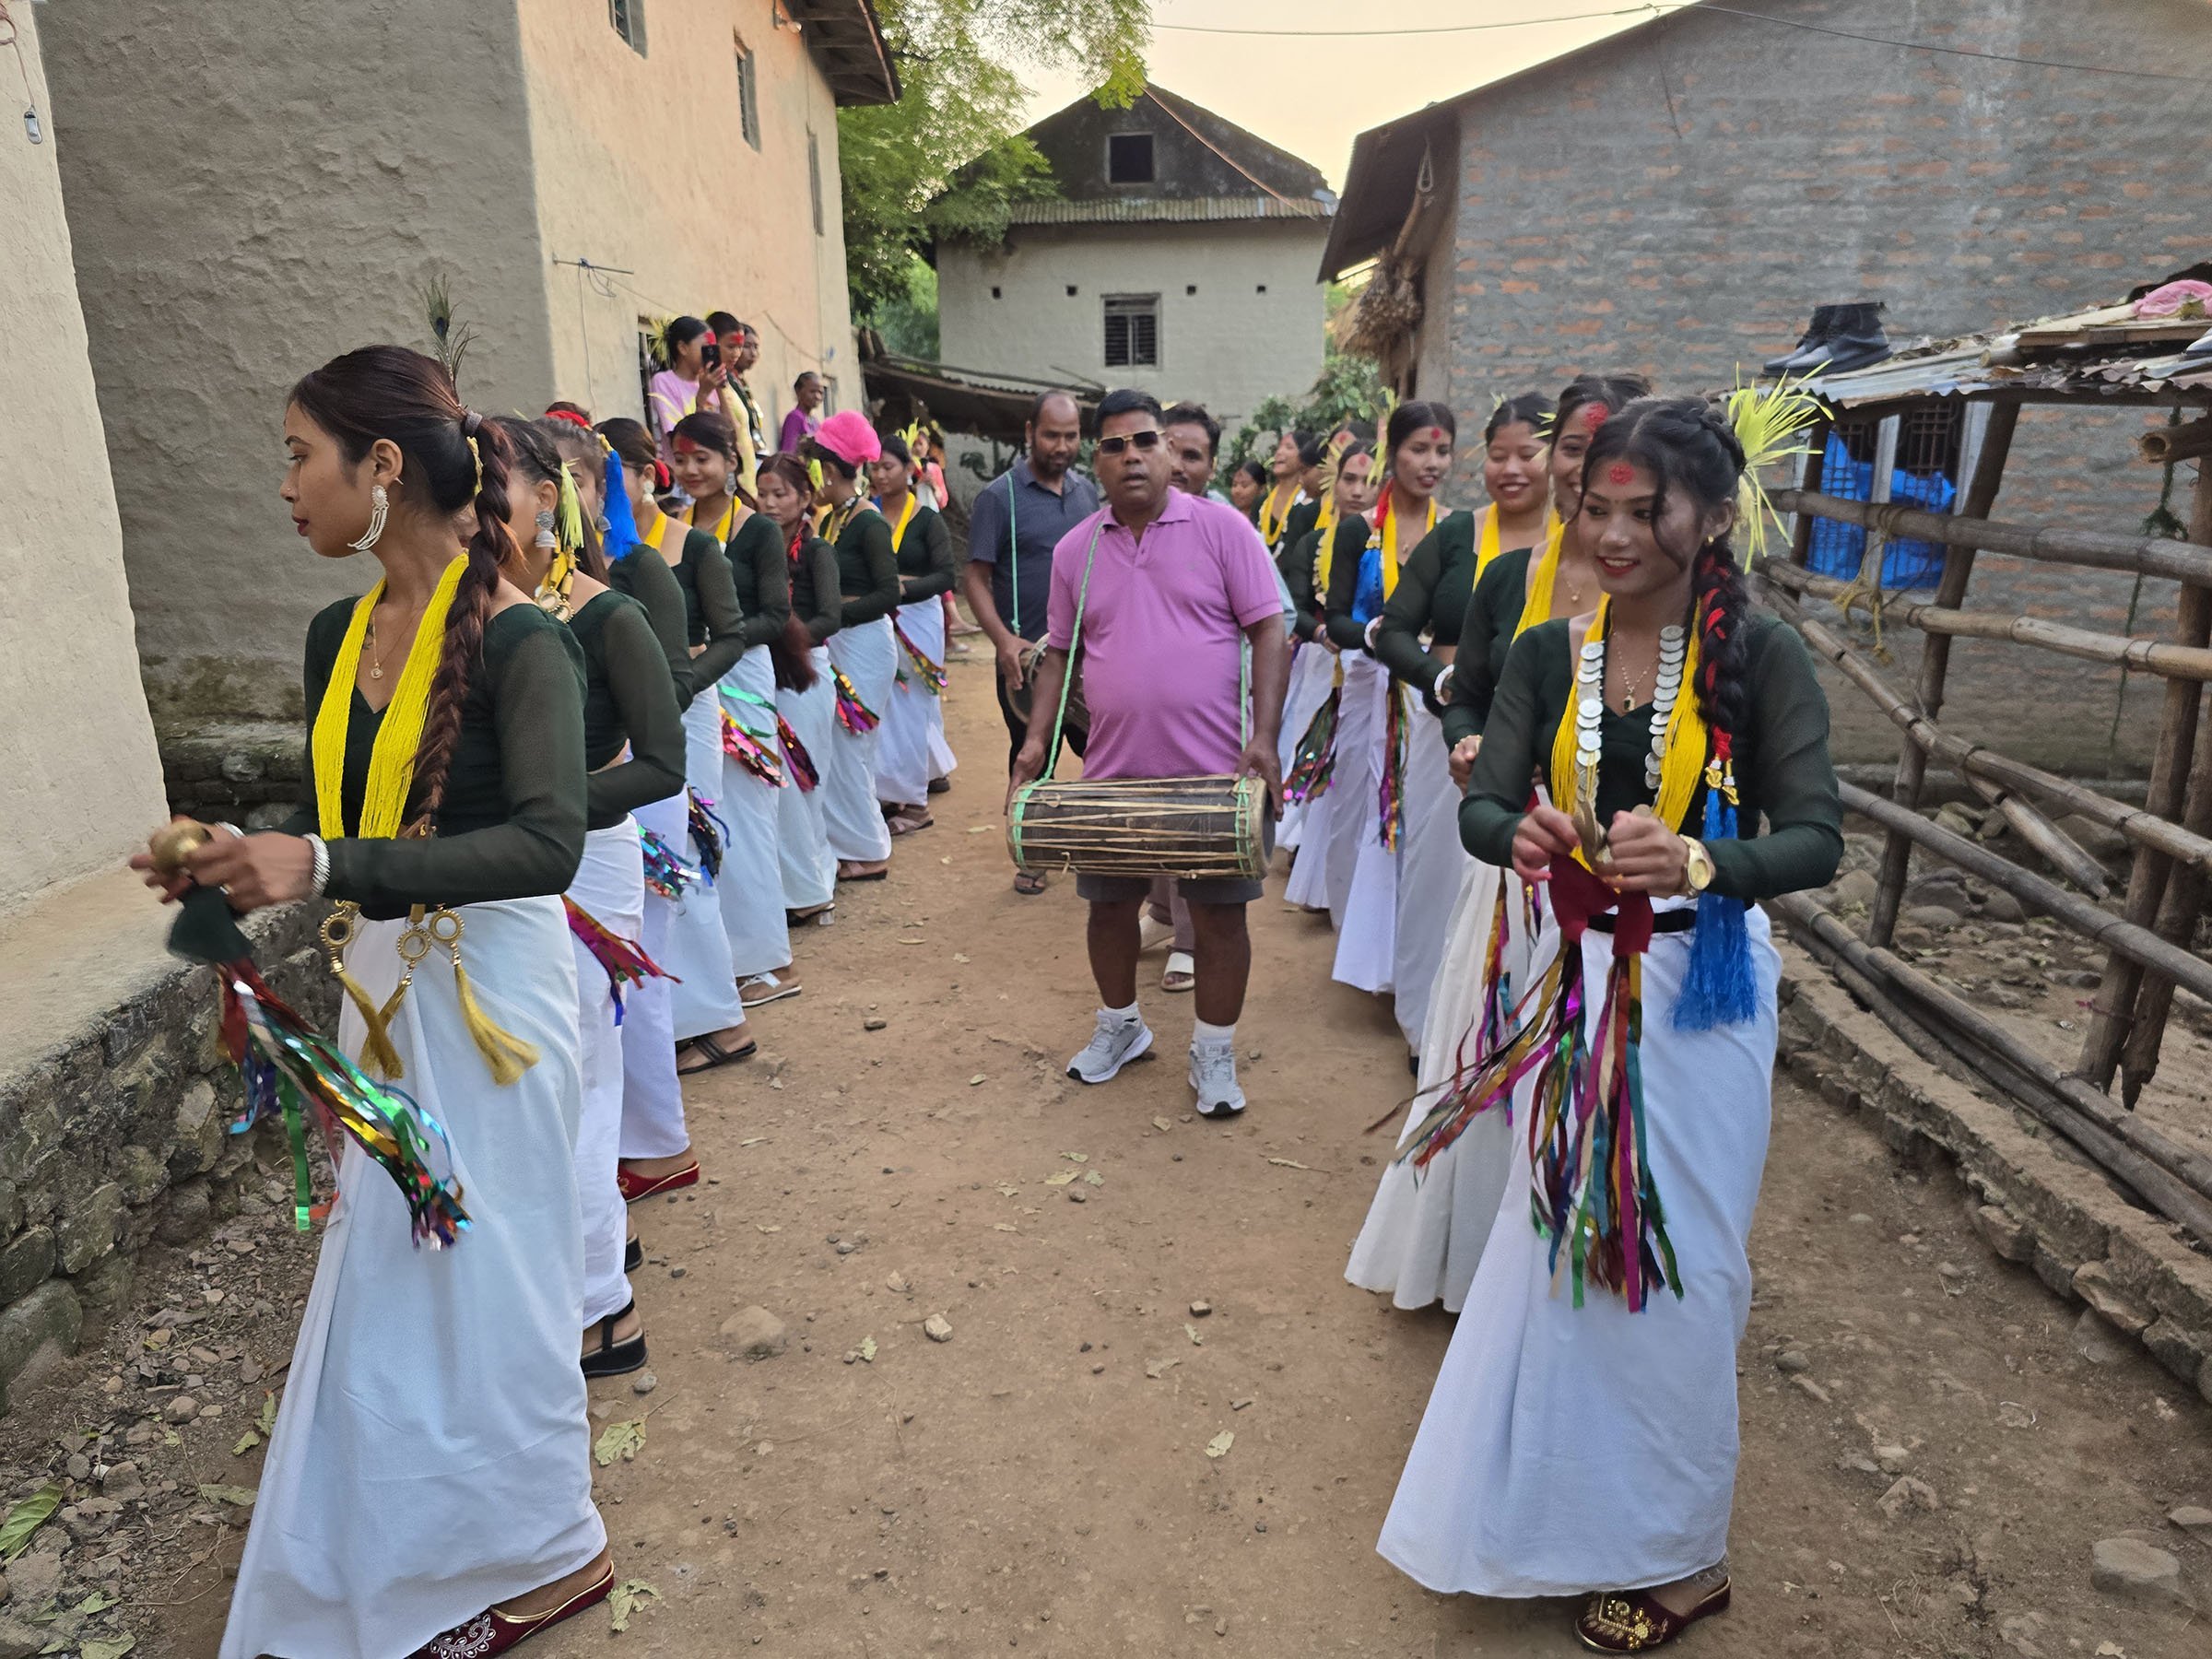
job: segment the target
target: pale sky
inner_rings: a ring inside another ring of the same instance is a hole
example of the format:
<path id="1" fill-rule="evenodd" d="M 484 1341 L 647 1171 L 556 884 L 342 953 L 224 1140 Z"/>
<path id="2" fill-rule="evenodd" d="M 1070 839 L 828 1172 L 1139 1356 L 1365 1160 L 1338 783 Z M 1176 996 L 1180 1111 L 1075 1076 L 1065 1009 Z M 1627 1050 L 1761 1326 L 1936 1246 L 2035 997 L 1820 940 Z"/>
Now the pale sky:
<path id="1" fill-rule="evenodd" d="M 1359 132 L 1648 19 L 1650 12 L 1465 33 L 1381 37 L 1363 31 L 1571 17 L 1625 6 L 1630 0 L 1156 0 L 1148 67 L 1155 82 L 1320 167 L 1333 188 L 1341 189 L 1354 138 Z M 1077 76 L 1029 73 L 1032 123 L 1090 90 Z M 1159 25 L 1187 25 L 1271 31 L 1300 29 L 1330 31 L 1325 39 L 1285 34 L 1215 35 L 1179 32 Z"/>

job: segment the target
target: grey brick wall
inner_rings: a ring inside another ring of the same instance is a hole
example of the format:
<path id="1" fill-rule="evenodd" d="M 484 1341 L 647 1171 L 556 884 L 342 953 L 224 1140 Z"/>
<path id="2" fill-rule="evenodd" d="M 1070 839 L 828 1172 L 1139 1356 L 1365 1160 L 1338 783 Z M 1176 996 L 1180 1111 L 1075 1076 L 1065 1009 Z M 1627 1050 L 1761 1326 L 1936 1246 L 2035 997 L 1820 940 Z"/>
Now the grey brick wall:
<path id="1" fill-rule="evenodd" d="M 1448 349 L 1425 340 L 1420 387 L 1477 418 L 1497 393 L 1558 386 L 1581 369 L 1638 369 L 1672 392 L 1723 386 L 1794 341 L 1816 301 L 1885 300 L 1892 340 L 1948 335 L 2120 298 L 2132 287 L 2212 254 L 2212 170 L 2204 158 L 2205 79 L 2212 79 L 2212 12 L 2189 0 L 1764 0 L 1757 9 L 1800 23 L 2015 56 L 2126 66 L 2199 79 L 2159 81 L 1907 51 L 1729 15 L 1686 11 L 1461 104 L 1451 257 L 1428 262 L 1427 332 L 1446 331 Z M 2157 500 L 2158 476 L 2125 453 L 2145 412 L 2031 410 L 2021 425 L 1998 516 L 2130 530 Z M 1960 653 L 1956 717 L 1977 735 L 2082 770 L 2102 770 L 2117 677 L 2059 659 L 1969 648 Z M 1989 559 L 1972 602 L 2105 622 L 2128 607 L 2127 579 L 2030 569 Z M 2141 764 L 2148 734 L 2134 720 L 2122 731 L 2121 764 Z M 2145 593 L 2144 625 L 2171 625 L 2171 590 Z M 1863 723 L 1873 753 L 1895 752 L 1884 723 Z M 1471 463 L 1457 494 L 1480 495 Z M 1863 748 L 1855 715 L 1841 729 Z"/>

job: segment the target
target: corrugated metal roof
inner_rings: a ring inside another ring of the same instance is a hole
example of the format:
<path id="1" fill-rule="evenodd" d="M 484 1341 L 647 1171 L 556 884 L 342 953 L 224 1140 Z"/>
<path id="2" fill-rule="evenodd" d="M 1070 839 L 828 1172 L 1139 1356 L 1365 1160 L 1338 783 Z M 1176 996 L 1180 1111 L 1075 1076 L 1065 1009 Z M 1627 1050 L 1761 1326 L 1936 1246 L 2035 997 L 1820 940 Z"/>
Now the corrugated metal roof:
<path id="1" fill-rule="evenodd" d="M 1080 200 L 1047 199 L 1013 204 L 1008 221 L 1014 225 L 1173 222 L 1203 222 L 1266 219 L 1327 220 L 1334 214 L 1334 197 L 1326 200 L 1237 195 L 1176 199 L 1131 197 L 1108 200 Z"/>

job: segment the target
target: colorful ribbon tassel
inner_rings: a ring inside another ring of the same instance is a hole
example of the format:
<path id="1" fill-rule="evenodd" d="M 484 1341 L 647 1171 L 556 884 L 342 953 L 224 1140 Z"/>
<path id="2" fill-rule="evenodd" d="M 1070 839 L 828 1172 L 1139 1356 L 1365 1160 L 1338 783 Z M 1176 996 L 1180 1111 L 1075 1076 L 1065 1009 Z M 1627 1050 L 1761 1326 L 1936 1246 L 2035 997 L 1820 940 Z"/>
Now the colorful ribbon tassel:
<path id="1" fill-rule="evenodd" d="M 1294 751 L 1292 764 L 1284 781 L 1284 799 L 1290 804 L 1303 804 L 1325 794 L 1333 779 L 1341 692 L 1341 684 L 1333 687 L 1315 712 Z"/>
<path id="2" fill-rule="evenodd" d="M 1535 1074 L 1528 1129 L 1532 1164 L 1531 1219 L 1549 1242 L 1549 1268 L 1569 1279 L 1574 1306 L 1583 1307 L 1588 1286 L 1619 1294 L 1632 1312 L 1641 1312 L 1655 1288 L 1684 1292 L 1648 1155 L 1640 1054 L 1641 961 L 1653 932 L 1649 899 L 1639 893 L 1618 894 L 1582 865 L 1561 860 L 1554 863 L 1551 899 L 1561 938 L 1558 956 L 1522 1009 L 1512 1036 L 1456 1077 L 1414 1131 L 1398 1156 L 1423 1171 L 1483 1112 L 1510 1102 L 1521 1079 Z M 1613 955 L 1594 1030 L 1585 1031 L 1583 946 L 1590 916 L 1615 910 Z"/>
<path id="3" fill-rule="evenodd" d="M 879 723 L 879 716 L 866 707 L 849 677 L 841 667 L 832 665 L 831 673 L 835 689 L 835 706 L 838 719 L 848 732 L 858 736 L 873 731 Z"/>
<path id="4" fill-rule="evenodd" d="M 771 787 L 785 787 L 786 780 L 782 767 L 765 744 L 744 727 L 727 708 L 722 710 L 722 746 L 724 754 Z"/>
<path id="5" fill-rule="evenodd" d="M 651 978 L 663 978 L 677 983 L 681 982 L 659 967 L 636 942 L 613 932 L 572 899 L 563 895 L 569 927 L 607 974 L 617 1026 L 622 1025 L 625 1012 L 623 994 L 625 985 L 641 985 Z"/>
<path id="6" fill-rule="evenodd" d="M 783 716 L 779 714 L 777 720 L 779 738 L 792 778 L 802 792 L 812 792 L 819 783 L 818 770 L 797 735 Z"/>
<path id="7" fill-rule="evenodd" d="M 674 902 L 681 901 L 686 890 L 699 881 L 699 873 L 684 862 L 660 835 L 651 830 L 641 830 L 641 838 L 645 884 L 652 892 L 665 900 Z"/>
<path id="8" fill-rule="evenodd" d="M 693 789 L 688 789 L 688 830 L 692 844 L 698 853 L 698 871 L 706 887 L 713 887 L 723 863 L 724 843 L 729 833 L 728 826 L 713 811 L 714 802 Z"/>
<path id="9" fill-rule="evenodd" d="M 1378 789 L 1379 841 L 1383 849 L 1396 851 L 1403 818 L 1408 727 L 1406 691 L 1393 680 L 1387 687 L 1388 700 L 1385 727 L 1385 759 Z"/>
<path id="10" fill-rule="evenodd" d="M 941 694 L 948 684 L 948 676 L 944 666 L 925 654 L 894 620 L 894 632 L 909 662 L 926 688 L 934 693 Z M 901 669 L 900 679 L 906 680 L 906 673 Z"/>
<path id="11" fill-rule="evenodd" d="M 443 1128 L 402 1090 L 370 1078 L 340 1049 L 269 991 L 248 959 L 218 965 L 222 995 L 220 1035 L 226 1052 L 244 1077 L 247 1106 L 231 1128 L 241 1133 L 265 1118 L 282 1117 L 295 1163 L 295 1223 L 302 1232 L 310 1228 L 312 1211 L 304 1110 L 311 1101 L 325 1127 L 334 1124 L 347 1133 L 393 1180 L 407 1205 L 414 1241 L 439 1249 L 452 1245 L 471 1224 L 453 1167 L 450 1143 Z"/>

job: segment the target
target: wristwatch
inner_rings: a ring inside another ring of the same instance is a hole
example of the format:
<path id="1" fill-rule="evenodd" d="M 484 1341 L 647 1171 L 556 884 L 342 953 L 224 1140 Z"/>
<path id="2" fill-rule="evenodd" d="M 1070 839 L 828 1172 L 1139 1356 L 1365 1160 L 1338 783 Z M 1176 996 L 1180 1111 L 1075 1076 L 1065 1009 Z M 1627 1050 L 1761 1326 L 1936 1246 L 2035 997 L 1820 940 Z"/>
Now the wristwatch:
<path id="1" fill-rule="evenodd" d="M 1686 853 L 1686 865 L 1682 886 L 1678 890 L 1680 895 L 1693 897 L 1702 894 L 1714 879 L 1715 869 L 1709 852 L 1702 842 L 1693 837 L 1682 836 L 1681 840 Z"/>

